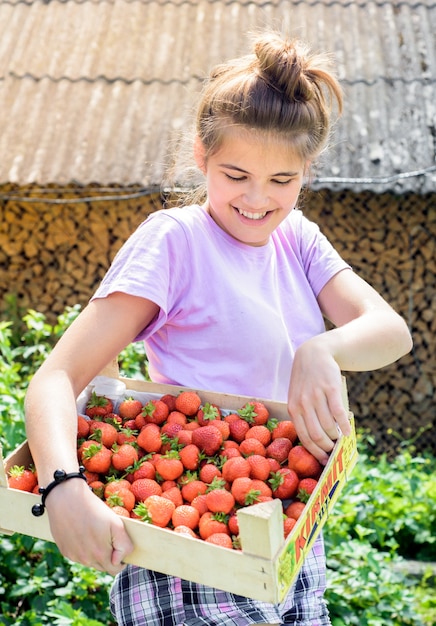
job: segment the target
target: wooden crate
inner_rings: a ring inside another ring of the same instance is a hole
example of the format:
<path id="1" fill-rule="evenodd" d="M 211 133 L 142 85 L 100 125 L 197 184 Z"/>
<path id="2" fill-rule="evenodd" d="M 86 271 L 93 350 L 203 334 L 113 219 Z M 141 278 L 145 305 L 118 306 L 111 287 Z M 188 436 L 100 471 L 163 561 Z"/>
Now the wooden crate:
<path id="1" fill-rule="evenodd" d="M 126 562 L 267 602 L 281 602 L 296 577 L 305 557 L 326 521 L 357 459 L 356 441 L 353 415 L 349 412 L 352 429 L 351 436 L 340 436 L 315 490 L 306 506 L 305 514 L 301 517 L 287 539 L 283 540 L 283 518 L 281 500 L 275 500 L 243 508 L 238 513 L 242 551 L 227 549 L 135 520 L 122 518 L 135 547 L 133 552 L 126 558 Z M 16 532 L 52 541 L 47 514 L 37 518 L 31 514 L 32 505 L 40 501 L 40 496 L 8 488 L 7 472 L 14 465 L 27 465 L 33 461 L 26 441 L 4 460 L 0 450 L 0 532 L 10 534 Z M 266 400 L 197 390 L 203 401 L 219 405 L 223 410 L 236 411 L 248 400 L 262 400 L 272 416 L 279 420 L 288 419 L 286 404 Z M 114 382 L 121 380 L 126 386 L 126 393 L 142 400 L 170 393 L 176 394 L 184 388 L 113 377 Z M 348 411 L 347 395 L 344 382 L 344 403 Z M 84 410 L 78 402 L 78 411 Z"/>

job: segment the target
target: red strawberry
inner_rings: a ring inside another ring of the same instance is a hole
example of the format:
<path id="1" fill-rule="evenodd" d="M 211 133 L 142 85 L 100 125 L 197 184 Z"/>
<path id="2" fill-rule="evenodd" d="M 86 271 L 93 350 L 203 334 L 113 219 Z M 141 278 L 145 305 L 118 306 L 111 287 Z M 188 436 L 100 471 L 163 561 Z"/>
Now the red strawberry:
<path id="1" fill-rule="evenodd" d="M 83 439 L 88 437 L 89 431 L 89 427 L 90 421 L 85 419 L 82 415 L 78 415 L 78 425 L 77 438 L 79 439 Z"/>
<path id="2" fill-rule="evenodd" d="M 286 538 L 292 531 L 296 524 L 296 519 L 291 517 L 285 516 L 284 521 L 284 537 Z"/>
<path id="3" fill-rule="evenodd" d="M 181 526 L 186 526 L 192 530 L 196 529 L 199 523 L 200 518 L 200 514 L 198 510 L 191 505 L 183 504 L 176 507 L 172 515 L 172 522 L 174 527 Z"/>
<path id="4" fill-rule="evenodd" d="M 145 418 L 146 423 L 152 423 L 160 425 L 166 420 L 169 414 L 169 410 L 168 405 L 160 400 L 151 400 L 143 407 L 141 415 Z"/>
<path id="5" fill-rule="evenodd" d="M 254 401 L 245 404 L 238 412 L 241 417 L 251 424 L 266 424 L 268 420 L 269 416 L 269 411 L 262 402 Z"/>
<path id="6" fill-rule="evenodd" d="M 159 495 L 151 495 L 143 502 L 142 506 L 138 506 L 134 508 L 136 515 L 140 510 L 140 516 L 143 522 L 144 521 L 163 528 L 168 525 L 175 509 L 174 503 L 170 500 Z"/>
<path id="7" fill-rule="evenodd" d="M 245 477 L 239 477 L 234 480 L 231 487 L 231 492 L 234 498 L 237 503 L 243 506 L 247 506 L 253 504 L 258 501 L 258 499 L 261 494 L 261 492 L 253 487 L 253 482 L 251 478 Z"/>
<path id="8" fill-rule="evenodd" d="M 293 501 L 295 502 L 290 503 L 285 510 L 285 515 L 292 518 L 296 520 L 300 517 L 304 510 L 306 505 L 302 502 L 298 501 Z"/>
<path id="9" fill-rule="evenodd" d="M 93 391 L 89 400 L 86 406 L 85 412 L 87 416 L 93 418 L 97 417 L 101 417 L 113 412 L 113 405 L 112 401 L 108 398 L 97 394 Z"/>
<path id="10" fill-rule="evenodd" d="M 245 436 L 251 425 L 243 419 L 239 418 L 229 422 L 230 436 L 235 442 L 241 443 L 245 438 Z"/>
<path id="11" fill-rule="evenodd" d="M 265 457 L 266 455 L 266 448 L 258 439 L 254 438 L 246 438 L 241 442 L 239 446 L 239 450 L 243 456 L 248 457 L 254 454 L 259 455 Z"/>
<path id="12" fill-rule="evenodd" d="M 228 459 L 223 465 L 222 468 L 222 475 L 223 479 L 231 483 L 238 477 L 250 477 L 251 468 L 250 464 L 246 458 L 239 456 Z"/>
<path id="13" fill-rule="evenodd" d="M 160 485 L 154 479 L 142 478 L 134 481 L 131 485 L 131 489 L 135 496 L 136 501 L 139 502 L 143 501 L 151 495 L 162 495 L 162 489 Z"/>
<path id="14" fill-rule="evenodd" d="M 201 459 L 201 455 L 199 447 L 193 444 L 188 444 L 180 450 L 179 455 L 185 469 L 190 470 L 196 470 L 198 467 Z"/>
<path id="15" fill-rule="evenodd" d="M 37 484 L 37 478 L 35 472 L 22 466 L 15 465 L 11 467 L 8 473 L 8 486 L 11 488 L 31 493 Z"/>
<path id="16" fill-rule="evenodd" d="M 197 429 L 192 432 L 192 443 L 195 445 L 208 456 L 213 456 L 219 449 L 224 441 L 221 433 L 215 426 L 204 426 Z"/>
<path id="17" fill-rule="evenodd" d="M 119 446 L 115 445 L 112 449 L 113 452 L 111 461 L 112 465 L 116 470 L 120 471 L 124 471 L 128 468 L 132 466 L 137 462 L 139 457 L 137 449 L 133 446 L 127 443 L 126 443 Z"/>
<path id="18" fill-rule="evenodd" d="M 201 398 L 195 391 L 183 391 L 176 397 L 175 404 L 176 410 L 181 412 L 188 416 L 194 416 L 198 411 L 201 405 Z"/>
<path id="19" fill-rule="evenodd" d="M 200 536 L 204 541 L 208 537 L 214 533 L 219 532 L 229 534 L 228 525 L 223 521 L 221 521 L 214 516 L 217 515 L 209 511 L 208 511 L 200 517 L 199 526 L 199 532 Z"/>
<path id="20" fill-rule="evenodd" d="M 323 468 L 317 459 L 307 450 L 302 445 L 298 445 L 291 449 L 288 455 L 288 467 L 296 472 L 300 478 L 308 477 L 317 478 L 321 475 Z"/>
<path id="21" fill-rule="evenodd" d="M 297 433 L 294 425 L 292 421 L 288 420 L 279 421 L 272 431 L 272 440 L 281 437 L 285 437 L 291 440 L 294 445 L 297 439 Z"/>
<path id="22" fill-rule="evenodd" d="M 129 397 L 120 402 L 118 408 L 118 412 L 123 420 L 134 419 L 141 413 L 142 409 L 142 404 L 139 400 L 135 400 L 133 397 Z"/>
<path id="23" fill-rule="evenodd" d="M 185 469 L 182 462 L 178 456 L 178 452 L 168 452 L 167 454 L 162 456 L 156 463 L 156 472 L 160 475 L 163 480 L 175 480 L 180 477 L 183 473 Z"/>
<path id="24" fill-rule="evenodd" d="M 172 394 L 164 394 L 164 395 L 160 397 L 160 400 L 165 403 L 168 407 L 170 412 L 174 411 L 176 407 L 175 400 L 176 402 L 176 396 Z"/>
<path id="25" fill-rule="evenodd" d="M 102 444 L 96 443 L 89 441 L 90 445 L 85 447 L 83 451 L 82 462 L 86 469 L 91 472 L 95 472 L 99 474 L 106 474 L 109 470 L 111 466 L 111 462 L 112 452 Z"/>
<path id="26" fill-rule="evenodd" d="M 206 502 L 208 509 L 214 513 L 220 512 L 226 514 L 230 513 L 235 505 L 235 499 L 231 492 L 224 488 L 216 488 L 218 489 L 213 489 L 206 494 Z"/>
<path id="27" fill-rule="evenodd" d="M 142 429 L 138 435 L 137 440 L 138 445 L 144 450 L 149 453 L 159 452 L 162 446 L 162 441 L 160 433 L 160 427 L 156 424 L 148 424 Z"/>
<path id="28" fill-rule="evenodd" d="M 222 475 L 220 469 L 213 463 L 206 463 L 200 468 L 199 473 L 199 479 L 208 484 L 209 484 L 216 478 L 221 478 Z"/>
<path id="29" fill-rule="evenodd" d="M 274 498 L 279 498 L 283 500 L 293 498 L 297 492 L 299 481 L 298 475 L 292 470 L 288 468 L 282 468 L 272 474 L 269 482 L 271 485 L 272 491 Z"/>
<path id="30" fill-rule="evenodd" d="M 182 495 L 180 490 L 178 486 L 175 486 L 175 485 L 167 489 L 164 489 L 161 496 L 169 499 L 173 502 L 176 507 L 180 506 L 184 503 Z M 169 484 L 170 481 L 165 481 Z"/>
<path id="31" fill-rule="evenodd" d="M 90 420 L 89 425 L 89 438 L 99 443 L 102 443 L 105 447 L 110 448 L 113 446 L 116 441 L 118 434 L 118 430 L 111 424 L 107 423 L 103 421 L 94 420 Z"/>
<path id="32" fill-rule="evenodd" d="M 276 438 L 267 446 L 266 451 L 266 456 L 271 457 L 275 459 L 281 464 L 287 460 L 289 452 L 291 449 L 292 445 L 291 441 L 287 438 Z"/>
<path id="33" fill-rule="evenodd" d="M 271 471 L 270 464 L 268 460 L 263 456 L 255 454 L 247 457 L 250 467 L 250 478 L 254 479 L 267 480 Z"/>
<path id="34" fill-rule="evenodd" d="M 186 502 L 191 503 L 197 496 L 205 494 L 208 486 L 202 481 L 194 479 L 187 482 L 182 485 L 181 490 L 183 498 Z"/>
<path id="35" fill-rule="evenodd" d="M 136 501 L 135 496 L 131 490 L 126 488 L 121 487 L 117 492 L 111 495 L 107 498 L 106 502 L 110 507 L 119 506 L 123 507 L 129 511 L 129 514 L 133 510 Z"/>
<path id="36" fill-rule="evenodd" d="M 264 425 L 255 425 L 250 427 L 245 436 L 245 439 L 250 438 L 254 438 L 259 440 L 264 446 L 268 446 L 271 441 L 272 436 L 271 435 L 271 431 Z"/>
<path id="37" fill-rule="evenodd" d="M 233 545 L 231 537 L 227 533 L 217 532 L 211 534 L 206 537 L 205 541 L 212 544 L 217 545 L 223 548 L 233 549 Z"/>
<path id="38" fill-rule="evenodd" d="M 116 479 L 112 480 L 109 480 L 106 484 L 104 488 L 104 498 L 107 499 L 111 496 L 115 494 L 122 489 L 127 489 L 131 490 L 130 484 L 127 480 L 123 479 Z"/>
<path id="39" fill-rule="evenodd" d="M 210 422 L 218 419 L 220 420 L 222 416 L 220 408 L 214 404 L 206 403 L 203 407 L 198 410 L 196 418 L 198 422 L 202 426 L 206 425 Z"/>
<path id="40" fill-rule="evenodd" d="M 317 486 L 318 482 L 315 478 L 304 478 L 300 480 L 298 488 L 297 497 L 299 500 L 305 503 L 309 500 L 310 496 L 313 492 Z"/>

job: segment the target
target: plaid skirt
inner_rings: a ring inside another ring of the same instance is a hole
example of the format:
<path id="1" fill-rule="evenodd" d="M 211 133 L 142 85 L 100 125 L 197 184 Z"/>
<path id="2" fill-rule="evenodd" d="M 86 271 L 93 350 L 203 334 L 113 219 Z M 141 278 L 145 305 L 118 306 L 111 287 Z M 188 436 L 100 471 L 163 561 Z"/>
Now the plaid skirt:
<path id="1" fill-rule="evenodd" d="M 156 572 L 133 566 L 128 566 L 115 579 L 110 596 L 111 611 L 119 626 L 245 626 L 251 624 L 284 624 L 296 626 L 331 626 L 325 601 L 323 597 L 326 584 L 326 570 L 323 540 L 321 534 L 308 555 L 296 581 L 289 591 L 283 602 L 279 604 L 269 604 Z"/>

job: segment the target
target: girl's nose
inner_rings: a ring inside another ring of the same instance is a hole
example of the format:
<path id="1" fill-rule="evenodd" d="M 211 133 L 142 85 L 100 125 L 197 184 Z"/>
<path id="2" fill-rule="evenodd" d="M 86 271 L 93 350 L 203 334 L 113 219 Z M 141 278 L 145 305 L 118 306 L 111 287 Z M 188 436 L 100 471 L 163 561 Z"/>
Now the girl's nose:
<path id="1" fill-rule="evenodd" d="M 268 196 L 265 191 L 261 186 L 256 185 L 252 185 L 246 191 L 243 195 L 243 200 L 246 205 L 246 208 L 255 209 L 257 210 L 265 208 L 268 204 Z"/>

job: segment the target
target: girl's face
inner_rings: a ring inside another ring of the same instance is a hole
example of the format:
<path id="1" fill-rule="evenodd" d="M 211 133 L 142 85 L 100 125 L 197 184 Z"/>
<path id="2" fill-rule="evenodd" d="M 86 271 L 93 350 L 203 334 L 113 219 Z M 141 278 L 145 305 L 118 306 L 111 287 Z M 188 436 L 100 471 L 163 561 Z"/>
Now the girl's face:
<path id="1" fill-rule="evenodd" d="M 305 169 L 305 165 L 300 158 L 296 157 L 284 143 L 268 134 L 254 131 L 228 130 L 219 150 L 205 160 L 204 149 L 200 141 L 196 146 L 196 160 L 206 177 L 207 185 L 207 208 L 214 221 L 227 233 L 239 241 L 252 246 L 261 246 L 267 243 L 271 234 L 295 207 L 302 186 Z"/>

